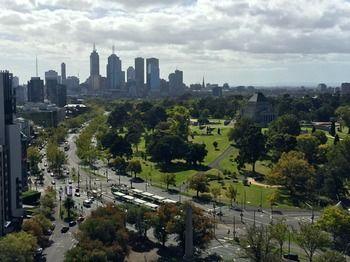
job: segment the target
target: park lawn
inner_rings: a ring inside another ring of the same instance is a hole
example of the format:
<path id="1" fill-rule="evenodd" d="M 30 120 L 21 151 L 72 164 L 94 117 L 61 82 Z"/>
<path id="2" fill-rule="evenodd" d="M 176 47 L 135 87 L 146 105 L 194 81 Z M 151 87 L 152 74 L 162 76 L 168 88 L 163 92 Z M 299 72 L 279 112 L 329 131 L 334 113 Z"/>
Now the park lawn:
<path id="1" fill-rule="evenodd" d="M 225 126 L 221 124 L 215 124 L 213 125 L 208 125 L 212 128 L 216 128 L 215 129 L 212 133 L 212 135 L 206 135 L 206 130 L 200 130 L 199 127 L 191 126 L 191 131 L 197 133 L 194 138 L 193 141 L 190 137 L 190 141 L 192 141 L 195 143 L 204 143 L 208 152 L 203 164 L 208 165 L 211 163 L 218 157 L 222 154 L 229 145 L 229 142 L 227 134 L 228 134 L 230 128 L 229 126 Z M 218 144 L 218 147 L 216 151 L 214 147 L 213 144 L 215 140 Z M 217 135 L 217 128 L 221 128 L 221 135 Z"/>
<path id="2" fill-rule="evenodd" d="M 164 182 L 162 182 L 162 177 L 165 173 L 160 170 L 154 163 L 150 161 L 146 161 L 140 158 L 136 158 L 141 161 L 142 167 L 142 172 L 138 175 L 143 179 L 148 181 L 152 181 L 152 184 L 156 184 L 160 185 Z M 197 171 L 193 169 L 183 170 L 179 169 L 179 171 L 176 171 L 170 172 L 175 174 L 176 176 L 176 184 L 179 185 L 188 180 L 188 178 L 198 172 L 199 171 Z"/>
<path id="3" fill-rule="evenodd" d="M 238 173 L 237 164 L 235 161 L 236 156 L 237 158 L 238 153 L 238 149 L 234 147 L 233 148 L 233 152 L 222 160 L 219 165 L 221 170 L 228 170 L 234 173 Z M 269 167 L 268 166 L 268 161 L 257 161 L 256 164 L 256 172 L 265 175 L 271 172 L 271 168 Z M 248 164 L 244 167 L 246 171 L 250 171 L 252 170 L 252 166 Z"/>

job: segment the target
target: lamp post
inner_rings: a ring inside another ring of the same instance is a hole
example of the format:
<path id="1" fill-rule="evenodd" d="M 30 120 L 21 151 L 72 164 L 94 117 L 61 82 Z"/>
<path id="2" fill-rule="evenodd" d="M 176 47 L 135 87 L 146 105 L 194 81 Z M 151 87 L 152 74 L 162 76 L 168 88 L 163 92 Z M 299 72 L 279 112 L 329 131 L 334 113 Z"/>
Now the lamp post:
<path id="1" fill-rule="evenodd" d="M 308 203 L 306 201 L 305 203 L 311 210 L 311 221 L 313 225 L 314 222 L 314 207 Z"/>

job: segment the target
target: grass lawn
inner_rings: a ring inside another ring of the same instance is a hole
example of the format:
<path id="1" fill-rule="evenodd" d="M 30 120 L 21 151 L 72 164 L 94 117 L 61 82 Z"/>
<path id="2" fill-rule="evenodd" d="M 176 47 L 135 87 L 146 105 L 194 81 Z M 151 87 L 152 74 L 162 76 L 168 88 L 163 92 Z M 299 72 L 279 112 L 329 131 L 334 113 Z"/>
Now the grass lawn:
<path id="1" fill-rule="evenodd" d="M 207 151 L 208 149 L 208 154 L 204 160 L 204 164 L 207 165 L 214 161 L 220 154 L 222 154 L 229 145 L 228 135 L 227 137 L 228 132 L 231 127 L 229 126 L 224 126 L 221 122 L 218 124 L 214 124 L 208 125 L 212 128 L 216 128 L 215 129 L 212 133 L 212 135 L 206 135 L 206 129 L 200 130 L 199 127 L 192 126 L 191 131 L 196 134 L 193 140 L 190 137 L 190 141 L 192 141 L 196 143 L 204 143 L 206 146 Z M 214 149 L 213 143 L 215 140 L 218 144 L 217 150 Z M 218 134 L 218 128 L 222 129 L 221 130 L 221 135 Z"/>
<path id="2" fill-rule="evenodd" d="M 233 152 L 222 160 L 220 163 L 220 169 L 223 170 L 228 170 L 235 173 L 238 173 L 237 165 L 235 161 L 236 156 L 237 158 L 238 153 L 238 149 L 236 148 L 234 148 Z M 271 168 L 268 165 L 268 161 L 257 161 L 256 164 L 256 172 L 264 175 L 269 174 L 267 173 L 271 172 Z M 252 166 L 248 164 L 245 166 L 245 170 L 250 171 L 252 170 Z"/>

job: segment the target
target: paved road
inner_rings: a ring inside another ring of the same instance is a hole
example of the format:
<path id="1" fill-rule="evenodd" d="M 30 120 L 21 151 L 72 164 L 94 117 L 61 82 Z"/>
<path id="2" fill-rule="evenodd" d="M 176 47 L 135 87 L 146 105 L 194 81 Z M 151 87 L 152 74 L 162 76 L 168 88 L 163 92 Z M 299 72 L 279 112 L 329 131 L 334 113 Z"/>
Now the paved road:
<path id="1" fill-rule="evenodd" d="M 223 215 L 219 221 L 216 216 L 217 221 L 226 229 L 222 232 L 222 238 L 226 233 L 228 228 L 233 228 L 233 220 L 235 220 L 236 230 L 238 234 L 242 233 L 245 225 L 254 223 L 266 225 L 270 223 L 272 218 L 284 218 L 290 226 L 297 227 L 299 220 L 310 220 L 312 212 L 299 210 L 290 212 L 284 211 L 280 214 L 271 214 L 269 210 L 263 210 L 263 212 L 256 212 L 257 208 L 246 206 L 242 211 L 224 207 L 221 210 Z M 57 225 L 52 238 L 55 243 L 44 251 L 48 261 L 63 261 L 65 252 L 75 245 L 75 241 L 71 230 L 65 234 L 61 234 L 60 230 L 63 225 L 61 221 L 56 221 Z M 100 165 L 96 173 L 99 174 L 99 181 L 93 180 L 91 185 L 97 189 L 102 188 L 104 199 L 106 201 L 111 201 L 115 198 L 111 193 L 110 186 L 113 184 L 118 184 L 120 178 L 120 183 L 130 185 L 130 177 L 124 176 L 117 177 L 114 171 Z M 171 193 L 143 182 L 144 183 L 133 183 L 133 187 L 145 191 L 155 194 L 177 201 L 188 201 L 193 199 L 186 196 Z M 78 134 L 69 134 L 67 140 L 70 146 L 70 150 L 66 152 L 68 161 L 67 165 L 70 169 L 74 167 L 78 171 L 80 161 L 76 154 L 76 149 L 75 140 Z M 214 240 L 211 245 L 209 250 L 212 251 L 214 250 L 222 255 L 228 255 L 234 251 L 239 251 L 239 247 L 232 246 L 225 239 L 225 243 Z M 80 209 L 82 206 L 82 202 L 86 197 L 86 181 L 92 176 L 80 168 L 80 180 L 82 181 L 80 185 L 82 196 L 75 199 Z M 210 212 L 213 208 L 212 204 L 199 203 L 193 202 L 198 206 Z M 98 202 L 90 209 L 83 209 L 84 214 L 87 215 L 96 207 Z M 65 186 L 65 181 L 59 181 L 56 187 Z M 48 176 L 45 183 L 47 185 L 51 183 L 52 178 Z M 230 153 L 230 147 L 224 153 Z M 106 174 L 108 174 L 109 181 L 107 182 Z M 74 182 L 73 187 L 78 186 Z M 241 220 L 242 213 L 242 222 Z"/>

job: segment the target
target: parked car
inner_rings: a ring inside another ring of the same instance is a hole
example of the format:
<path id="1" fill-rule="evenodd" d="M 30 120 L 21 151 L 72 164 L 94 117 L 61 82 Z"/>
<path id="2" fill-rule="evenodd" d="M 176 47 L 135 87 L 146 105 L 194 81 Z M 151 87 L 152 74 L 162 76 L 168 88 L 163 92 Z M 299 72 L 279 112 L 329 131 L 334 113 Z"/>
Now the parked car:
<path id="1" fill-rule="evenodd" d="M 55 180 L 52 180 L 51 183 L 53 185 L 57 184 L 56 183 Z"/>
<path id="2" fill-rule="evenodd" d="M 69 229 L 69 227 L 65 226 L 63 228 L 62 226 L 61 233 L 66 233 Z"/>
<path id="3" fill-rule="evenodd" d="M 83 222 L 85 218 L 83 216 L 79 216 L 77 220 L 79 223 Z"/>
<path id="4" fill-rule="evenodd" d="M 80 193 L 79 192 L 75 192 L 75 195 L 76 197 L 80 197 Z"/>
<path id="5" fill-rule="evenodd" d="M 75 221 L 70 221 L 69 223 L 69 227 L 72 227 L 76 225 L 78 223 Z"/>

